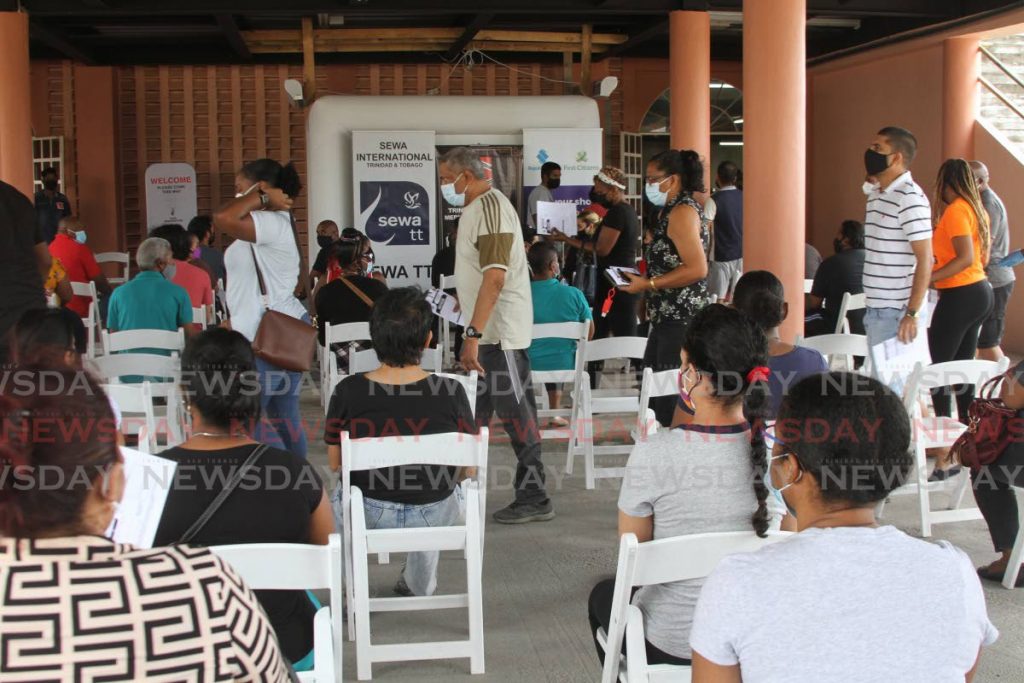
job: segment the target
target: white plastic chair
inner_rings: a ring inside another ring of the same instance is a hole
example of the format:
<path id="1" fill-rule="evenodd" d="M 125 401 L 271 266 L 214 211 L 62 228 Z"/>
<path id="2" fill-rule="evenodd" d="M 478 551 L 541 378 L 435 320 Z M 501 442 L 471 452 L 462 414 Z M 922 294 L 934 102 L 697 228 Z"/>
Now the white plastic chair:
<path id="1" fill-rule="evenodd" d="M 192 323 L 200 325 L 203 330 L 210 324 L 210 317 L 208 316 L 207 307 L 203 306 L 198 307 L 192 307 Z"/>
<path id="2" fill-rule="evenodd" d="M 173 331 L 149 329 L 139 329 L 111 332 L 106 330 L 102 332 L 103 345 L 107 354 L 126 352 L 133 352 L 139 349 L 157 349 L 180 353 L 184 349 L 185 343 L 184 331 L 181 327 Z"/>
<path id="3" fill-rule="evenodd" d="M 931 537 L 931 525 L 981 519 L 980 510 L 976 507 L 960 508 L 970 483 L 968 468 L 964 468 L 957 477 L 937 482 L 928 482 L 929 470 L 925 451 L 930 448 L 949 447 L 967 428 L 955 417 L 926 416 L 921 407 L 921 399 L 925 398 L 930 404 L 930 390 L 958 384 L 973 384 L 979 389 L 988 379 L 1005 372 L 1010 360 L 1005 358 L 999 362 L 978 360 L 956 361 L 934 364 L 927 367 L 917 366 L 906 383 L 903 399 L 912 424 L 912 447 L 915 462 L 913 480 L 894 491 L 890 495 L 902 495 L 917 493 L 922 537 Z M 946 510 L 932 510 L 930 498 L 932 492 L 948 490 L 953 487 Z M 884 501 L 878 505 L 878 513 L 884 512 Z M 952 400 L 954 416 L 956 413 L 956 401 Z"/>
<path id="4" fill-rule="evenodd" d="M 331 351 L 333 344 L 348 344 L 350 356 L 357 342 L 370 341 L 369 322 L 357 322 L 353 323 L 329 324 L 325 325 L 325 344 L 317 350 L 320 358 L 321 380 L 323 407 L 326 414 L 334 389 L 345 375 L 338 366 L 337 355 Z"/>
<path id="5" fill-rule="evenodd" d="M 133 435 L 138 437 L 138 450 L 152 454 L 159 452 L 157 432 L 156 410 L 149 381 L 139 384 L 102 384 L 101 386 L 111 401 L 116 404 L 121 413 L 121 432 L 127 436 Z"/>
<path id="6" fill-rule="evenodd" d="M 476 398 L 478 389 L 478 372 L 474 370 L 467 375 L 451 373 L 434 373 L 439 377 L 444 377 L 457 380 L 462 384 L 467 396 L 472 413 L 475 417 Z"/>
<path id="7" fill-rule="evenodd" d="M 169 356 L 146 353 L 116 353 L 89 360 L 96 373 L 107 384 L 122 384 L 124 378 L 130 376 L 140 376 L 148 378 L 152 398 L 164 398 L 167 405 L 154 411 L 157 422 L 157 433 L 165 433 L 167 444 L 161 448 L 171 447 L 184 442 L 183 412 L 179 387 L 181 382 L 181 361 L 176 352 Z"/>
<path id="8" fill-rule="evenodd" d="M 450 367 L 457 359 L 454 358 L 454 348 L 452 334 L 452 328 L 454 324 L 438 316 L 438 346 L 442 351 L 442 360 L 446 367 Z M 454 275 L 441 275 L 439 279 L 439 289 L 443 290 L 456 289 L 456 277 Z"/>
<path id="9" fill-rule="evenodd" d="M 341 434 L 341 479 L 345 529 L 346 595 L 348 602 L 349 638 L 356 640 L 358 679 L 369 680 L 374 662 L 456 658 L 469 657 L 473 674 L 484 673 L 484 643 L 482 593 L 482 562 L 484 523 L 486 510 L 488 429 L 483 427 L 478 435 L 448 433 L 411 437 L 386 437 L 351 440 L 346 431 Z M 466 496 L 465 526 L 367 530 L 366 526 L 362 492 L 351 484 L 351 472 L 404 465 L 433 465 L 476 469 L 476 481 L 462 483 Z M 368 582 L 368 557 L 370 553 L 414 552 L 428 550 L 463 550 L 467 564 L 467 594 L 370 598 Z M 376 645 L 371 642 L 370 613 L 377 611 L 404 611 L 467 608 L 469 615 L 469 640 Z"/>
<path id="10" fill-rule="evenodd" d="M 641 409 L 638 413 L 637 425 L 634 440 L 638 441 L 648 437 L 657 431 L 659 426 L 653 409 L 645 408 L 649 403 L 650 399 L 660 397 L 678 395 L 679 391 L 678 381 L 679 369 L 673 369 L 655 372 L 652 368 L 645 368 L 642 379 L 639 404 Z"/>
<path id="11" fill-rule="evenodd" d="M 540 398 L 537 414 L 538 422 L 554 417 L 569 417 L 568 436 L 574 433 L 579 395 L 579 386 L 585 367 L 582 360 L 587 343 L 591 322 L 538 323 L 533 326 L 532 340 L 545 339 L 561 339 L 576 341 L 576 350 L 574 354 L 574 368 L 564 370 L 532 370 L 531 381 Z M 571 399 L 573 405 L 569 408 L 549 407 L 545 387 L 545 383 L 572 384 Z M 539 433 L 541 439 L 567 438 L 566 428 L 559 429 L 541 429 Z M 569 445 L 570 449 L 573 441 L 570 437 Z"/>
<path id="12" fill-rule="evenodd" d="M 592 390 L 590 386 L 589 373 L 583 370 L 577 389 L 580 396 L 573 425 L 566 467 L 566 474 L 572 474 L 575 455 L 582 453 L 584 458 L 586 489 L 594 489 L 596 478 L 621 478 L 624 474 L 625 467 L 595 467 L 595 455 L 626 455 L 633 449 L 631 444 L 595 446 L 594 441 L 594 416 L 599 414 L 626 413 L 636 414 L 641 412 L 639 390 L 627 389 L 602 389 Z M 612 337 L 587 342 L 581 357 L 584 369 L 587 363 L 615 359 L 622 359 L 642 361 L 647 343 L 647 337 Z"/>
<path id="13" fill-rule="evenodd" d="M 627 609 L 625 636 L 627 656 L 625 663 L 625 683 L 690 683 L 692 679 L 692 668 L 687 666 L 660 664 L 648 664 L 647 657 L 643 615 L 639 608 L 630 604 Z M 618 679 L 622 680 L 622 672 Z"/>
<path id="14" fill-rule="evenodd" d="M 103 353 L 101 336 L 102 325 L 99 313 L 99 299 L 95 283 L 90 281 L 85 283 L 79 282 L 71 282 L 72 289 L 75 296 L 89 297 L 90 301 L 87 316 L 82 319 L 87 335 L 87 350 L 86 354 L 88 358 L 94 358 Z M 97 350 L 97 340 L 101 342 L 101 346 Z"/>
<path id="15" fill-rule="evenodd" d="M 374 348 L 352 352 L 349 357 L 349 374 L 357 374 L 370 372 L 379 368 L 381 363 Z M 438 348 L 424 350 L 420 365 L 423 370 L 430 372 L 440 372 L 441 368 L 442 349 Z"/>
<path id="16" fill-rule="evenodd" d="M 605 654 L 601 683 L 612 683 L 620 679 L 630 667 L 634 651 L 627 648 L 625 668 L 622 661 L 621 647 L 626 627 L 626 620 L 633 587 L 638 587 L 707 577 L 724 557 L 732 554 L 757 551 L 769 544 L 781 541 L 793 535 L 789 532 L 770 531 L 765 538 L 760 538 L 752 531 L 739 531 L 696 534 L 655 540 L 640 544 L 634 534 L 628 533 L 621 536 L 614 590 L 608 632 L 599 629 L 597 639 Z M 687 667 L 669 667 L 660 665 L 659 675 L 667 671 L 682 674 Z M 634 666 L 634 675 L 640 676 L 639 666 Z M 669 680 L 687 680 L 673 677 Z M 639 649 L 643 649 L 642 637 Z"/>
<path id="17" fill-rule="evenodd" d="M 805 338 L 797 337 L 795 345 L 815 350 L 823 355 L 831 368 L 837 368 L 841 365 L 842 369 L 853 371 L 854 365 L 854 356 L 864 357 L 868 363 L 870 358 L 867 336 L 845 333 L 841 334 L 828 334 Z"/>
<path id="18" fill-rule="evenodd" d="M 220 305 L 215 307 L 215 311 L 216 321 L 218 324 L 225 319 L 225 313 L 228 309 L 227 305 L 226 292 L 224 282 L 222 278 L 218 278 L 216 284 L 214 291 L 215 301 Z"/>
<path id="19" fill-rule="evenodd" d="M 123 277 L 112 277 L 107 279 L 110 284 L 115 286 L 127 282 L 130 278 L 130 255 L 126 252 L 103 252 L 95 254 L 95 259 L 98 264 L 109 263 L 116 263 L 123 266 Z"/>
<path id="20" fill-rule="evenodd" d="M 811 293 L 813 286 L 813 277 L 808 279 L 804 279 L 804 294 L 808 294 Z"/>
<path id="21" fill-rule="evenodd" d="M 1024 487 L 1013 486 L 1013 491 L 1016 497 L 1019 523 L 1019 529 L 1009 560 L 1002 584 L 1006 589 L 1014 589 L 1021 567 L 1021 563 L 1024 558 Z"/>
<path id="22" fill-rule="evenodd" d="M 835 334 L 846 334 L 850 333 L 850 327 L 847 315 L 852 311 L 866 309 L 866 295 L 862 293 L 860 294 L 853 294 L 845 292 L 840 305 Z"/>
<path id="23" fill-rule="evenodd" d="M 342 679 L 343 664 L 342 635 L 342 561 L 341 540 L 338 534 L 331 534 L 327 545 L 261 543 L 212 546 L 210 550 L 233 567 L 247 585 L 254 590 L 330 590 L 329 605 L 318 610 L 314 619 L 314 671 L 298 673 L 299 680 L 320 683 L 335 683 Z"/>

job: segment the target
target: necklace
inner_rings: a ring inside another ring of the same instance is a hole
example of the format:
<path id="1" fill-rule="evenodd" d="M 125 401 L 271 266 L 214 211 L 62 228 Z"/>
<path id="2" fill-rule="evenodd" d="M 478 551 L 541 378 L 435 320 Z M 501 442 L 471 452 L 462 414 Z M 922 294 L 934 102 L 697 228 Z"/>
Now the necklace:
<path id="1" fill-rule="evenodd" d="M 231 433 L 224 433 L 202 432 L 193 432 L 191 436 L 224 438 L 236 436 Z"/>

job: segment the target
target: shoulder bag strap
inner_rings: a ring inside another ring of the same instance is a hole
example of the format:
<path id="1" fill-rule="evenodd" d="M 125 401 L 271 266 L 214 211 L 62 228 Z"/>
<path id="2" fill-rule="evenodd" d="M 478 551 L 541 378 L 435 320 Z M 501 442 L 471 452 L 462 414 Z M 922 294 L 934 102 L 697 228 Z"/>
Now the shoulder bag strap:
<path id="1" fill-rule="evenodd" d="M 371 310 L 374 306 L 374 301 L 367 295 L 356 285 L 349 280 L 345 276 L 341 276 L 340 280 L 365 303 Z"/>
<path id="2" fill-rule="evenodd" d="M 269 304 L 266 287 L 256 255 L 255 248 L 255 244 L 251 243 L 250 246 L 259 287 L 263 309 L 266 310 L 269 308 Z"/>
<path id="3" fill-rule="evenodd" d="M 202 514 L 182 536 L 178 541 L 179 544 L 187 544 L 203 529 L 210 519 L 219 509 L 230 495 L 240 484 L 243 478 L 254 465 L 259 458 L 269 447 L 265 444 L 258 444 L 234 475 Z"/>

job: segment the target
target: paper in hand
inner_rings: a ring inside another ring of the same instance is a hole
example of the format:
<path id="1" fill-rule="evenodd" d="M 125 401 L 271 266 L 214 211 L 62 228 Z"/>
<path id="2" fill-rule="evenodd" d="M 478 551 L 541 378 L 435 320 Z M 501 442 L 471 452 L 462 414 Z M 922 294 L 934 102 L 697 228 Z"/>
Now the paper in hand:
<path id="1" fill-rule="evenodd" d="M 1009 254 L 1005 257 L 993 265 L 999 267 L 1014 267 L 1024 262 L 1024 250 L 1019 249 L 1009 253 Z"/>
<path id="2" fill-rule="evenodd" d="M 628 273 L 639 276 L 640 272 L 635 268 L 615 266 L 610 266 L 605 271 L 606 275 L 612 282 L 615 286 L 628 286 L 630 283 L 630 279 L 624 275 Z"/>
<path id="3" fill-rule="evenodd" d="M 442 290 L 435 288 L 431 288 L 426 295 L 426 299 L 434 314 L 459 326 L 465 327 L 468 323 L 463 312 L 457 308 L 458 302 L 456 298 Z"/>
<path id="4" fill-rule="evenodd" d="M 163 513 L 167 497 L 174 480 L 177 462 L 129 448 L 121 447 L 125 480 L 125 487 L 119 506 L 106 535 L 117 543 L 127 543 L 139 548 L 151 548 Z"/>
<path id="5" fill-rule="evenodd" d="M 538 201 L 536 225 L 538 234 L 551 234 L 553 228 L 566 235 L 573 236 L 578 234 L 576 220 L 577 216 L 575 202 L 550 202 Z"/>

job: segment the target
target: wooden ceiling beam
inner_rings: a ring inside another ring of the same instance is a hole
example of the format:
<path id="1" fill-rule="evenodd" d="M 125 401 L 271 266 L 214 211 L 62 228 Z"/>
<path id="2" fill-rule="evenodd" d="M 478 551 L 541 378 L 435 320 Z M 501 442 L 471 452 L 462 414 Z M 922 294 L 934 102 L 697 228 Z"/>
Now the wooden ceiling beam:
<path id="1" fill-rule="evenodd" d="M 484 27 L 492 21 L 495 15 L 494 13 L 478 13 L 465 28 L 460 36 L 453 42 L 444 55 L 445 61 L 451 61 L 461 54 L 467 46 L 477 35 Z"/>
<path id="2" fill-rule="evenodd" d="M 321 54 L 338 53 L 411 52 L 445 52 L 451 43 L 439 41 L 404 41 L 382 40 L 380 41 L 336 41 L 316 43 L 316 52 Z M 580 46 L 576 43 L 546 43 L 503 41 L 472 41 L 467 47 L 483 51 L 498 52 L 549 53 L 579 52 Z M 302 52 L 301 47 L 289 42 L 251 42 L 247 45 L 253 54 L 296 54 Z M 595 44 L 592 48 L 596 55 L 609 47 Z"/>
<path id="3" fill-rule="evenodd" d="M 248 48 L 235 19 L 233 15 L 227 14 L 216 15 L 216 20 L 218 25 L 232 49 L 241 59 L 248 61 L 252 59 L 252 54 Z"/>

